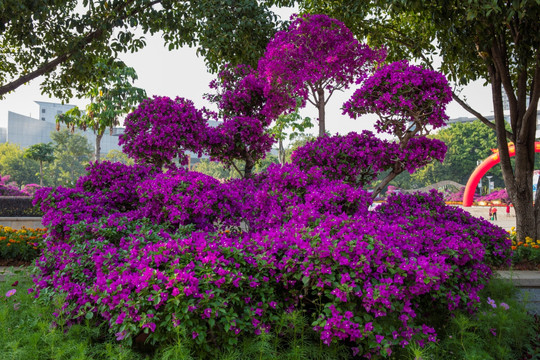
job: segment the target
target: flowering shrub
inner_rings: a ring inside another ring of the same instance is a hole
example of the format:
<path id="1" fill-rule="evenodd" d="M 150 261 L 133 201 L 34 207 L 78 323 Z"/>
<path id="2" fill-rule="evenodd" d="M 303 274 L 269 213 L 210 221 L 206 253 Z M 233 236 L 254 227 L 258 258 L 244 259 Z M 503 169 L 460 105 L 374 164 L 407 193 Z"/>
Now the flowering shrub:
<path id="1" fill-rule="evenodd" d="M 343 136 L 338 135 L 319 137 L 296 150 L 291 157 L 292 163 L 296 164 L 303 170 L 318 166 L 328 178 L 338 179 L 357 186 L 363 186 L 368 184 L 381 173 L 389 169 L 392 165 L 392 160 L 397 150 L 397 144 L 385 140 L 381 140 L 369 131 L 365 130 L 359 134 L 352 132 Z"/>
<path id="2" fill-rule="evenodd" d="M 21 191 L 18 187 L 16 183 L 17 182 L 9 182 L 10 178 L 10 175 L 1 176 L 0 174 L 0 196 L 29 196 L 29 193 L 25 191 Z"/>
<path id="3" fill-rule="evenodd" d="M 0 261 L 9 261 L 13 260 L 30 261 L 38 257 L 39 253 L 39 249 L 42 245 L 43 239 L 47 229 L 33 229 L 24 227 L 18 230 L 5 226 L 0 226 Z"/>
<path id="4" fill-rule="evenodd" d="M 398 143 L 379 139 L 372 133 L 366 130 L 359 134 L 352 132 L 344 136 L 337 135 L 331 137 L 327 136 L 319 137 L 296 150 L 292 155 L 292 162 L 304 170 L 313 167 L 319 167 L 328 178 L 339 179 L 355 186 L 366 186 L 381 173 L 397 166 L 402 167 L 412 173 L 417 169 L 434 160 L 443 161 L 446 151 L 446 145 L 440 140 L 424 138 L 413 138 L 401 149 Z"/>
<path id="5" fill-rule="evenodd" d="M 63 238 L 68 235 L 72 227 L 81 222 L 92 222 L 106 215 L 120 213 L 131 218 L 136 218 L 140 217 L 138 210 L 139 197 L 136 192 L 138 184 L 148 177 L 152 177 L 155 171 L 151 166 L 139 165 L 127 165 L 105 161 L 98 163 L 93 163 L 87 168 L 88 174 L 79 178 L 74 189 L 59 187 L 55 189 L 45 188 L 38 190 L 34 198 L 34 205 L 39 204 L 44 213 L 42 221 L 50 230 L 55 237 Z"/>
<path id="6" fill-rule="evenodd" d="M 496 190 L 486 195 L 476 198 L 475 201 L 484 201 L 489 202 L 498 200 L 501 201 L 506 202 L 510 201 L 510 199 L 507 193 L 506 189 L 499 189 L 501 190 Z"/>
<path id="7" fill-rule="evenodd" d="M 38 189 L 42 188 L 43 187 L 38 184 L 27 184 L 23 186 L 21 191 L 24 193 L 28 194 L 28 196 L 33 196 Z"/>
<path id="8" fill-rule="evenodd" d="M 207 151 L 211 159 L 216 161 L 220 161 L 230 166 L 234 165 L 234 160 L 238 159 L 244 160 L 246 167 L 245 172 L 240 174 L 249 177 L 256 162 L 264 158 L 266 154 L 270 151 L 275 141 L 274 137 L 266 131 L 263 123 L 255 117 L 242 117 L 239 116 L 227 119 L 216 127 L 209 129 L 208 147 Z"/>
<path id="9" fill-rule="evenodd" d="M 237 225 L 231 223 L 235 217 L 237 210 L 236 205 L 233 200 L 229 199 L 220 182 L 214 178 L 200 173 L 190 172 L 183 169 L 170 170 L 162 174 L 157 174 L 155 178 L 145 180 L 137 187 L 137 195 L 141 204 L 140 217 L 149 219 L 158 224 L 170 224 L 174 226 L 183 225 L 193 225 L 196 229 L 209 230 L 215 230 L 216 226 L 231 225 Z"/>
<path id="10" fill-rule="evenodd" d="M 465 187 L 461 187 L 457 192 L 447 194 L 446 198 L 445 196 L 445 201 L 450 202 L 458 202 L 462 203 L 465 190 Z M 477 198 L 475 195 L 475 199 Z"/>
<path id="11" fill-rule="evenodd" d="M 356 352 L 361 346 L 365 353 L 391 353 L 392 347 L 423 339 L 435 341 L 436 333 L 432 325 L 423 322 L 424 309 L 433 309 L 433 298 L 442 312 L 462 308 L 474 309 L 479 291 L 491 273 L 487 264 L 504 264 L 509 256 L 506 235 L 486 222 L 471 218 L 460 210 L 446 207 L 438 195 L 397 195 L 373 212 L 366 211 L 370 201 L 367 193 L 338 181 L 328 179 L 315 167 L 306 173 L 294 165 L 268 167 L 268 172 L 251 179 L 242 179 L 223 184 L 201 174 L 178 170 L 148 176 L 135 190 L 139 200 L 132 209 L 115 207 L 105 199 L 121 199 L 91 186 L 98 183 L 99 175 L 108 167 L 124 166 L 125 172 L 143 168 L 108 163 L 90 168 L 93 174 L 80 181 L 74 191 L 85 193 L 86 200 L 97 198 L 112 213 L 101 216 L 94 211 L 74 222 L 67 233 L 51 232 L 44 251 L 37 264 L 41 272 L 35 280 L 37 293 L 60 292 L 66 296 L 62 314 L 72 321 L 88 318 L 107 322 L 110 331 L 120 340 L 132 341 L 134 337 L 146 333 L 152 343 L 166 341 L 175 327 L 180 326 L 191 335 L 202 351 L 211 351 L 217 346 L 234 345 L 240 337 L 267 331 L 284 311 L 305 310 L 324 343 L 347 341 Z M 38 191 L 38 197 L 47 213 L 57 213 L 50 200 L 66 190 Z M 225 224 L 224 230 L 216 232 L 217 226 L 226 217 L 236 217 L 237 226 Z M 77 213 L 81 204 L 64 202 L 63 211 Z"/>
<path id="12" fill-rule="evenodd" d="M 19 188 L 3 185 L 0 184 L 0 196 L 29 196 L 29 194 L 18 189 Z"/>
<path id="13" fill-rule="evenodd" d="M 529 237 L 526 237 L 525 241 L 518 241 L 515 227 L 512 227 L 509 234 L 511 240 L 512 258 L 512 268 L 519 270 L 539 270 L 540 266 L 540 240 L 535 240 Z"/>

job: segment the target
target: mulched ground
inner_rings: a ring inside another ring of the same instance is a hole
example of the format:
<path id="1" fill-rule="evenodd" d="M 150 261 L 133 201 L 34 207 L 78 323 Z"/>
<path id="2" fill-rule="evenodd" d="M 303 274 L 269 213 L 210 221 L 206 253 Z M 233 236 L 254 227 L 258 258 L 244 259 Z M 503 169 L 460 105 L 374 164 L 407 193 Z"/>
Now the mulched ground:
<path id="1" fill-rule="evenodd" d="M 26 261 L 9 259 L 0 259 L 0 266 L 5 267 L 14 267 L 27 266 L 31 265 L 31 262 L 30 261 Z"/>

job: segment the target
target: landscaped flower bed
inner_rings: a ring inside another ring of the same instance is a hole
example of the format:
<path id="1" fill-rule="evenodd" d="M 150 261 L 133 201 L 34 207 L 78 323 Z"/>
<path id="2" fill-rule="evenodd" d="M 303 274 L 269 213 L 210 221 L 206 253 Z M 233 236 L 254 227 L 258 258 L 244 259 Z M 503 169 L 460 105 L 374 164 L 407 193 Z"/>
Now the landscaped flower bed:
<path id="1" fill-rule="evenodd" d="M 23 227 L 23 228 L 19 230 L 4 226 L 0 226 L 0 265 L 28 264 L 31 261 L 37 258 L 40 252 L 39 248 L 43 243 L 44 236 L 46 233 L 46 229 L 32 229 Z"/>

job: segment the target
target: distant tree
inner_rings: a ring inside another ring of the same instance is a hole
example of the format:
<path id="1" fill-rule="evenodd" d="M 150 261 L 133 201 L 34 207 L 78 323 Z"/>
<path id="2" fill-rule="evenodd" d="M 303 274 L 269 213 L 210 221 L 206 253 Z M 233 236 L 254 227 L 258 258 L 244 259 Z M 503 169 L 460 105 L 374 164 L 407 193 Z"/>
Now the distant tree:
<path id="1" fill-rule="evenodd" d="M 54 153 L 55 159 L 53 163 L 48 167 L 47 174 L 51 183 L 57 186 L 73 186 L 78 178 L 86 173 L 85 168 L 88 164 L 92 155 L 92 147 L 86 137 L 76 133 L 71 133 L 69 130 L 65 129 L 60 131 L 51 133 L 51 137 L 55 145 L 55 149 Z"/>
<path id="2" fill-rule="evenodd" d="M 448 148 L 445 159 L 442 163 L 435 162 L 427 165 L 410 176 L 416 181 L 425 185 L 445 180 L 452 180 L 464 185 L 466 184 L 470 176 L 476 167 L 479 160 L 483 160 L 492 154 L 492 149 L 497 149 L 497 141 L 495 132 L 487 127 L 478 120 L 468 123 L 454 123 L 429 137 L 444 141 Z M 496 187 L 504 186 L 500 167 L 493 167 L 487 175 L 495 176 L 492 180 L 496 182 Z"/>
<path id="3" fill-rule="evenodd" d="M 77 107 L 72 108 L 63 114 L 57 115 L 56 119 L 57 123 L 57 130 L 59 130 L 60 123 L 65 123 L 72 132 L 77 128 L 83 130 L 92 129 L 96 136 L 94 158 L 96 162 L 100 162 L 101 144 L 101 140 L 107 128 L 112 132 L 114 127 L 120 125 L 119 118 L 133 110 L 142 100 L 146 98 L 146 93 L 143 89 L 132 86 L 132 82 L 138 78 L 134 69 L 126 66 L 122 61 L 114 61 L 110 65 L 104 62 L 99 62 L 96 66 L 96 71 L 102 75 L 92 85 L 90 91 L 85 95 L 91 99 L 90 104 L 86 106 L 86 112 Z"/>
<path id="4" fill-rule="evenodd" d="M 29 148 L 25 149 L 24 153 L 24 157 L 34 160 L 39 162 L 40 186 L 43 186 L 43 162 L 51 163 L 54 159 L 54 146 L 50 143 L 39 143 L 29 147 Z"/>
<path id="5" fill-rule="evenodd" d="M 119 162 L 128 165 L 132 165 L 136 162 L 135 161 L 127 156 L 127 155 L 120 151 L 115 149 L 113 149 L 109 151 L 105 157 L 105 160 L 112 162 Z"/>
<path id="6" fill-rule="evenodd" d="M 270 42 L 263 57 L 259 61 L 258 70 L 267 83 L 266 89 L 272 89 L 276 87 L 284 87 L 290 95 L 300 97 L 304 103 L 308 101 L 318 109 L 319 119 L 319 136 L 323 136 L 325 132 L 325 106 L 335 91 L 345 89 L 354 83 L 363 80 L 371 71 L 375 64 L 383 60 L 386 52 L 373 50 L 366 45 L 359 42 L 348 28 L 341 22 L 324 15 L 311 15 L 307 14 L 295 17 L 287 30 L 278 32 Z M 293 97 L 290 107 L 294 108 L 295 102 Z"/>
<path id="7" fill-rule="evenodd" d="M 15 182 L 20 185 L 33 183 L 37 183 L 39 179 L 38 175 L 39 171 L 39 164 L 37 161 L 24 157 L 24 152 L 18 145 L 7 143 L 2 143 L 0 146 L 0 174 L 3 176 L 10 175 L 10 180 Z"/>
<path id="8" fill-rule="evenodd" d="M 302 101 L 298 97 L 297 101 L 297 105 L 293 113 L 283 114 L 278 116 L 270 130 L 270 132 L 278 141 L 278 159 L 280 164 L 284 164 L 286 161 L 286 151 L 283 144 L 284 140 L 292 141 L 303 135 L 306 129 L 314 127 L 309 117 L 302 118 L 299 113 L 299 109 Z"/>

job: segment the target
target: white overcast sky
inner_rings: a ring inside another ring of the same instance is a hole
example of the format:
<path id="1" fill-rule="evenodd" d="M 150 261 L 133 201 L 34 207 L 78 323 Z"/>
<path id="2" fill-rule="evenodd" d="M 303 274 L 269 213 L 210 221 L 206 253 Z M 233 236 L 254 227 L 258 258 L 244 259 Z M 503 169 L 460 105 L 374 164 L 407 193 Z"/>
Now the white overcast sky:
<path id="1" fill-rule="evenodd" d="M 203 99 L 203 94 L 210 92 L 208 85 L 214 76 L 207 72 L 203 58 L 196 57 L 196 50 L 192 48 L 183 48 L 178 50 L 168 51 L 158 34 L 153 37 L 146 35 L 147 46 L 142 50 L 134 54 L 124 54 L 120 57 L 130 66 L 135 68 L 139 78 L 134 85 L 145 89 L 149 96 L 156 95 L 174 97 L 179 96 L 191 99 L 197 107 L 208 106 L 207 102 Z M 38 117 L 38 106 L 34 101 L 60 102 L 58 100 L 41 94 L 39 86 L 41 79 L 36 79 L 20 87 L 0 101 L 0 120 L 7 118 L 8 111 Z M 373 130 L 373 121 L 371 117 L 352 120 L 341 114 L 341 106 L 353 93 L 355 89 L 350 89 L 346 92 L 334 94 L 327 106 L 327 128 L 332 134 L 336 133 L 345 134 L 351 131 L 359 132 L 365 129 Z M 486 116 L 492 114 L 491 92 L 489 88 L 482 86 L 482 82 L 476 82 L 462 90 L 462 95 L 472 107 Z M 454 102 L 447 107 L 447 113 L 451 117 L 472 116 Z M 300 114 L 316 119 L 317 114 L 316 110 L 309 102 Z M 75 105 L 84 106 L 89 102 L 84 99 L 72 99 L 69 103 Z M 290 9 L 282 10 L 278 12 L 280 16 L 287 18 L 294 12 Z M 313 134 L 318 130 L 312 129 Z"/>

